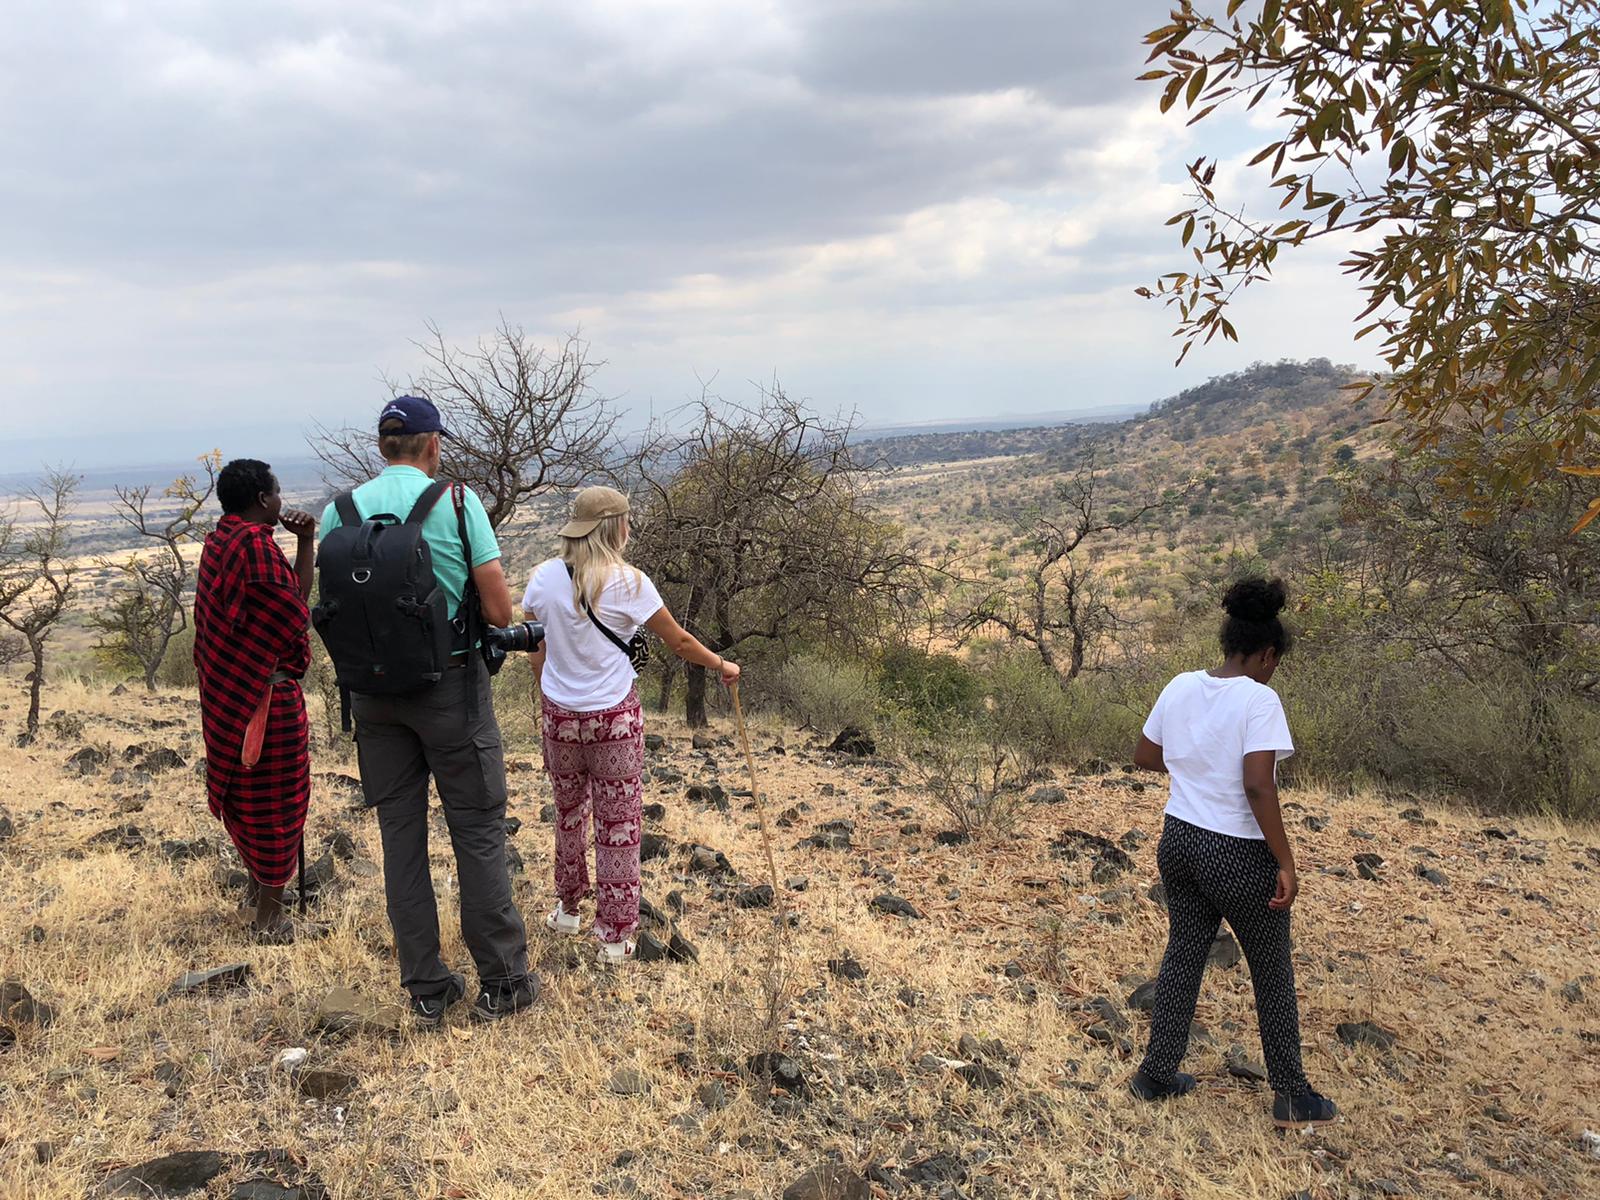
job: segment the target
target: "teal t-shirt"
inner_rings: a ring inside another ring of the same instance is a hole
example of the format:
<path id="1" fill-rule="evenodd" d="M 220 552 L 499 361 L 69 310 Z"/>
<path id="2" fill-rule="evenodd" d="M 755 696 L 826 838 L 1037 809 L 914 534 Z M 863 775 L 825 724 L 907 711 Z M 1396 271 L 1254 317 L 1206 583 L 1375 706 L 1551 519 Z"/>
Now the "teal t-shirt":
<path id="1" fill-rule="evenodd" d="M 422 533 L 429 546 L 435 578 L 450 599 L 452 613 L 459 609 L 469 572 L 459 533 L 455 509 L 448 491 L 443 494 L 423 522 Z M 412 466 L 389 466 L 377 477 L 353 490 L 354 505 L 364 518 L 389 512 L 403 521 L 418 498 L 432 482 L 424 472 Z M 466 525 L 473 552 L 473 568 L 500 557 L 502 553 L 480 498 L 468 487 L 464 502 Z M 321 536 L 343 524 L 334 504 L 329 503 L 321 516 Z"/>

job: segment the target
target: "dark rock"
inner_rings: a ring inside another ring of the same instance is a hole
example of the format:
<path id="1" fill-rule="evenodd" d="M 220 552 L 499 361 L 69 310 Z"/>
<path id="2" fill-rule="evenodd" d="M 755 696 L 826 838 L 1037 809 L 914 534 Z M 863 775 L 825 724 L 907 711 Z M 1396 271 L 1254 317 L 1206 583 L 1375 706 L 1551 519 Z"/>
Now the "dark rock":
<path id="1" fill-rule="evenodd" d="M 851 982 L 863 982 L 868 976 L 868 970 L 847 951 L 843 958 L 827 960 L 827 970 L 836 977 Z"/>
<path id="2" fill-rule="evenodd" d="M 640 862 L 647 862 L 655 859 L 668 857 L 670 853 L 671 843 L 668 838 L 660 834 L 646 832 L 641 834 L 640 847 Z"/>
<path id="3" fill-rule="evenodd" d="M 156 747 L 143 757 L 138 764 L 140 769 L 155 774 L 184 767 L 187 763 L 178 752 L 168 747 Z"/>
<path id="4" fill-rule="evenodd" d="M 914 919 L 922 919 L 922 915 L 908 900 L 890 893 L 883 893 L 869 902 L 869 908 L 877 912 Z"/>
<path id="5" fill-rule="evenodd" d="M 1353 860 L 1358 866 L 1365 865 L 1377 869 L 1385 865 L 1385 859 L 1380 855 L 1373 852 L 1361 852 L 1353 856 Z"/>
<path id="6" fill-rule="evenodd" d="M 1241 960 L 1241 953 L 1239 945 L 1230 931 L 1224 929 L 1218 931 L 1208 952 L 1207 961 L 1213 966 L 1224 969 L 1230 969 L 1238 965 Z"/>
<path id="7" fill-rule="evenodd" d="M 1426 820 L 1426 816 L 1420 808 L 1413 807 L 1402 810 L 1398 815 L 1400 819 L 1416 824 L 1421 824 Z"/>
<path id="8" fill-rule="evenodd" d="M 639 903 L 639 912 L 642 921 L 666 928 L 671 922 L 665 913 L 646 897 L 641 896 Z"/>
<path id="9" fill-rule="evenodd" d="M 1329 823 L 1327 818 L 1308 814 L 1303 818 L 1303 822 L 1306 827 L 1313 832 L 1322 832 L 1326 830 Z"/>
<path id="10" fill-rule="evenodd" d="M 1560 996 L 1566 1002 L 1574 1004 L 1580 1003 L 1584 998 L 1584 990 L 1579 980 L 1572 980 L 1565 983 L 1560 990 Z"/>
<path id="11" fill-rule="evenodd" d="M 1148 1013 L 1153 1011 L 1157 986 L 1157 980 L 1147 980 L 1138 984 L 1127 997 L 1127 1007 L 1131 1010 Z"/>
<path id="12" fill-rule="evenodd" d="M 867 1179 L 837 1164 L 824 1163 L 810 1169 L 791 1183 L 782 1193 L 782 1200 L 869 1200 L 872 1194 Z"/>
<path id="13" fill-rule="evenodd" d="M 1103 1024 L 1113 1031 L 1119 1033 L 1125 1032 L 1129 1027 L 1128 1019 L 1109 998 L 1102 996 L 1094 996 L 1088 1002 L 1088 1006 L 1098 1017 Z"/>
<path id="14" fill-rule="evenodd" d="M 195 861 L 212 853 L 213 847 L 209 840 L 202 837 L 191 841 L 175 840 L 163 840 L 159 846 L 160 853 L 171 862 L 176 863 Z"/>
<path id="15" fill-rule="evenodd" d="M 504 818 L 504 831 L 507 837 L 516 835 L 520 830 L 522 826 L 522 822 L 520 818 L 513 816 Z"/>
<path id="16" fill-rule="evenodd" d="M 1512 835 L 1507 832 L 1496 827 L 1488 827 L 1482 830 L 1482 836 L 1487 840 L 1494 840 L 1505 841 Z"/>
<path id="17" fill-rule="evenodd" d="M 106 751 L 98 747 L 86 746 L 77 751 L 66 760 L 66 766 L 83 775 L 92 774 L 109 761 L 109 757 Z"/>
<path id="18" fill-rule="evenodd" d="M 110 848 L 130 851 L 142 848 L 146 842 L 145 834 L 137 825 L 126 824 L 111 827 L 93 835 L 85 842 L 85 848 Z"/>
<path id="19" fill-rule="evenodd" d="M 971 834 L 964 830 L 948 830 L 936 834 L 934 840 L 936 844 L 944 846 L 956 846 L 965 844 L 971 841 Z"/>
<path id="20" fill-rule="evenodd" d="M 956 1073 L 971 1087 L 982 1090 L 992 1090 L 1005 1084 L 1005 1077 L 996 1069 L 983 1062 L 975 1061 L 965 1064 L 957 1069 Z"/>
<path id="21" fill-rule="evenodd" d="M 1075 829 L 1066 829 L 1050 845 L 1055 855 L 1068 861 L 1077 861 L 1083 854 L 1092 856 L 1096 865 L 1091 877 L 1098 883 L 1110 882 L 1119 872 L 1133 870 L 1135 863 L 1127 852 L 1104 837 Z"/>
<path id="22" fill-rule="evenodd" d="M 204 1191 L 210 1182 L 229 1168 L 231 1161 L 230 1157 L 215 1151 L 202 1150 L 178 1152 L 114 1172 L 101 1185 L 101 1194 L 107 1197 L 135 1196 L 140 1197 L 177 1197 Z"/>
<path id="23" fill-rule="evenodd" d="M 666 739 L 661 735 L 647 732 L 644 736 L 644 745 L 646 750 L 653 753 L 659 752 L 665 748 L 666 744 Z"/>
<path id="24" fill-rule="evenodd" d="M 1009 960 L 1002 966 L 1002 974 L 1009 979 L 1017 979 L 1021 978 L 1025 975 L 1025 971 L 1021 964 L 1015 960 Z"/>
<path id="25" fill-rule="evenodd" d="M 24 940 L 34 944 L 38 944 L 42 943 L 46 940 L 47 936 L 45 929 L 37 923 L 30 926 L 24 933 Z"/>
<path id="26" fill-rule="evenodd" d="M 830 752 L 846 754 L 857 757 L 869 757 L 877 753 L 876 743 L 870 733 L 856 726 L 846 726 L 827 747 Z"/>
<path id="27" fill-rule="evenodd" d="M 36 1162 L 42 1165 L 46 1165 L 53 1161 L 57 1153 L 55 1145 L 48 1141 L 37 1141 L 33 1147 Z"/>
<path id="28" fill-rule="evenodd" d="M 608 1090 L 617 1095 L 628 1096 L 647 1095 L 651 1090 L 648 1078 L 639 1070 L 632 1066 L 621 1066 L 613 1073 L 607 1083 Z"/>
<path id="29" fill-rule="evenodd" d="M 514 845 L 507 843 L 505 847 L 505 857 L 508 871 L 510 875 L 517 876 L 525 874 L 526 868 L 524 859 L 519 849 Z"/>
<path id="30" fill-rule="evenodd" d="M 1052 805 L 1065 803 L 1069 796 L 1064 789 L 1054 786 L 1038 788 L 1028 796 L 1029 803 L 1045 805 Z"/>
<path id="31" fill-rule="evenodd" d="M 797 843 L 797 848 L 810 847 L 825 850 L 847 850 L 852 848 L 851 833 L 850 829 L 830 828 L 823 826 L 815 832 Z"/>
<path id="32" fill-rule="evenodd" d="M 1350 835 L 1361 840 L 1371 841 L 1376 839 L 1376 834 L 1357 828 L 1352 827 L 1349 831 Z"/>
<path id="33" fill-rule="evenodd" d="M 674 928 L 669 939 L 668 948 L 669 956 L 675 961 L 682 963 L 698 963 L 699 958 L 697 949 Z"/>
<path id="34" fill-rule="evenodd" d="M 35 999 L 24 984 L 16 980 L 5 980 L 0 986 L 0 1019 L 18 1025 L 34 1025 L 41 1028 L 47 1028 L 55 1022 L 56 1012 L 51 1006 Z"/>
<path id="35" fill-rule="evenodd" d="M 1167 895 L 1164 883 L 1157 882 L 1148 889 L 1147 895 L 1150 900 L 1159 907 L 1165 909 L 1167 905 Z"/>
<path id="36" fill-rule="evenodd" d="M 711 1079 L 702 1084 L 696 1091 L 696 1098 L 708 1111 L 713 1112 L 719 1111 L 727 1107 L 730 1102 L 725 1085 L 720 1079 Z"/>
<path id="37" fill-rule="evenodd" d="M 211 969 L 187 972 L 170 986 L 168 996 L 209 994 L 244 986 L 249 980 L 252 968 L 246 963 L 237 963 Z"/>
<path id="38" fill-rule="evenodd" d="M 313 1197 L 324 1194 L 319 1190 L 314 1191 L 305 1187 L 285 1185 L 271 1179 L 259 1177 L 237 1183 L 229 1194 L 229 1200 L 313 1200 Z"/>
<path id="39" fill-rule="evenodd" d="M 1102 758 L 1093 758 L 1082 763 L 1073 768 L 1072 774 L 1080 777 L 1095 776 L 1109 774 L 1112 770 L 1111 764 Z"/>
<path id="40" fill-rule="evenodd" d="M 1248 1059 L 1241 1047 L 1231 1046 L 1226 1057 L 1226 1069 L 1231 1076 L 1259 1083 L 1267 1082 L 1268 1074 L 1265 1067 Z"/>
<path id="41" fill-rule="evenodd" d="M 1377 881 L 1382 878 L 1378 869 L 1364 862 L 1357 865 L 1358 875 L 1364 880 L 1373 881 Z"/>
<path id="42" fill-rule="evenodd" d="M 553 803 L 543 805 L 540 810 L 539 815 L 539 819 L 541 823 L 550 824 L 554 824 L 557 818 L 557 811 L 556 807 Z"/>
<path id="43" fill-rule="evenodd" d="M 696 783 L 690 785 L 686 790 L 686 798 L 692 802 L 710 805 L 719 811 L 727 811 L 730 807 L 728 791 L 719 783 L 706 784 Z"/>
<path id="44" fill-rule="evenodd" d="M 707 751 L 714 749 L 716 745 L 716 739 L 708 733 L 698 732 L 692 736 L 691 745 L 694 750 Z"/>
<path id="45" fill-rule="evenodd" d="M 305 870 L 303 890 L 308 898 L 314 897 L 334 883 L 337 876 L 336 864 L 331 850 L 327 850 L 313 863 L 308 865 Z"/>
<path id="46" fill-rule="evenodd" d="M 640 930 L 636 936 L 636 950 L 635 954 L 637 961 L 646 963 L 666 961 L 670 958 L 669 947 L 654 933 L 648 930 Z"/>
<path id="47" fill-rule="evenodd" d="M 339 860 L 348 862 L 358 857 L 359 850 L 352 836 L 344 830 L 338 830 L 327 840 L 327 849 Z"/>
<path id="48" fill-rule="evenodd" d="M 686 901 L 681 891 L 675 890 L 667 892 L 666 905 L 672 912 L 680 915 L 687 909 Z"/>
<path id="49" fill-rule="evenodd" d="M 0 807 L 0 841 L 8 840 L 15 836 L 15 825 L 9 812 L 4 807 Z"/>
<path id="50" fill-rule="evenodd" d="M 659 822 L 665 819 L 667 812 L 665 805 L 657 801 L 643 806 L 642 815 L 645 820 Z"/>
<path id="51" fill-rule="evenodd" d="M 923 827 L 920 822 L 906 822 L 901 826 L 899 831 L 902 836 L 914 836 L 919 834 L 923 831 Z"/>
<path id="52" fill-rule="evenodd" d="M 1393 1048 L 1398 1037 L 1392 1032 L 1374 1023 L 1363 1021 L 1359 1022 L 1340 1023 L 1336 1027 L 1336 1035 L 1343 1044 L 1352 1047 L 1367 1045 L 1386 1052 Z"/>
<path id="53" fill-rule="evenodd" d="M 775 901 L 775 894 L 770 884 L 764 883 L 742 889 L 734 897 L 735 906 L 742 909 L 765 908 L 772 907 Z"/>
<path id="54" fill-rule="evenodd" d="M 736 874 L 729 861 L 722 852 L 698 844 L 690 845 L 688 870 L 693 873 L 732 877 Z"/>
<path id="55" fill-rule="evenodd" d="M 324 1100 L 340 1098 L 356 1090 L 359 1082 L 354 1075 L 330 1069 L 311 1069 L 299 1073 L 296 1082 L 300 1093 L 313 1099 Z"/>
<path id="56" fill-rule="evenodd" d="M 1131 852 L 1135 850 L 1149 839 L 1149 835 L 1138 829 L 1129 829 L 1119 840 L 1119 845 L 1124 849 Z"/>
<path id="57" fill-rule="evenodd" d="M 755 1077 L 767 1080 L 774 1086 L 796 1095 L 804 1095 L 808 1089 L 808 1083 L 799 1064 L 791 1057 L 780 1052 L 764 1052 L 752 1056 L 747 1062 L 748 1069 Z"/>
<path id="58" fill-rule="evenodd" d="M 961 1160 L 946 1152 L 941 1152 L 904 1168 L 899 1173 L 902 1180 L 911 1186 L 929 1188 L 942 1184 L 961 1183 L 967 1179 L 967 1168 Z"/>
<path id="59" fill-rule="evenodd" d="M 1419 862 L 1414 869 L 1416 876 L 1436 886 L 1441 887 L 1447 886 L 1448 881 L 1445 875 L 1436 869 L 1427 867 Z"/>

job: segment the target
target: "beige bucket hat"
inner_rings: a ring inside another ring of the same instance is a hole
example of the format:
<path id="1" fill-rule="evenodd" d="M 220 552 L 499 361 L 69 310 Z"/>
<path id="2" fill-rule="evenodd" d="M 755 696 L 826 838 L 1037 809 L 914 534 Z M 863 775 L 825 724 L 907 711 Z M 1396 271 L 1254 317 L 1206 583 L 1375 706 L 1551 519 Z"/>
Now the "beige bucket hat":
<path id="1" fill-rule="evenodd" d="M 630 510 L 627 497 L 615 489 L 604 486 L 593 486 L 580 490 L 574 500 L 571 520 L 559 531 L 559 536 L 566 538 L 584 538 L 597 527 L 602 520 L 627 514 Z"/>

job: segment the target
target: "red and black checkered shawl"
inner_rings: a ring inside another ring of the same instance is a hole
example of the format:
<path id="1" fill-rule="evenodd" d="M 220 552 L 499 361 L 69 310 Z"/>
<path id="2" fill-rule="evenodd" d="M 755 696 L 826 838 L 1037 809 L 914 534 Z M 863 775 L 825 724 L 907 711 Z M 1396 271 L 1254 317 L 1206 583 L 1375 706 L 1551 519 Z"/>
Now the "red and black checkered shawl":
<path id="1" fill-rule="evenodd" d="M 205 541 L 197 574 L 194 657 L 201 701 L 209 808 L 223 822 L 252 877 L 271 888 L 288 884 L 297 861 L 309 800 L 309 731 L 299 679 L 310 665 L 309 614 L 294 572 L 266 526 L 227 514 Z M 269 677 L 280 671 L 294 678 L 274 685 L 260 760 L 250 769 L 241 764 L 241 752 L 248 724 L 267 689 Z"/>

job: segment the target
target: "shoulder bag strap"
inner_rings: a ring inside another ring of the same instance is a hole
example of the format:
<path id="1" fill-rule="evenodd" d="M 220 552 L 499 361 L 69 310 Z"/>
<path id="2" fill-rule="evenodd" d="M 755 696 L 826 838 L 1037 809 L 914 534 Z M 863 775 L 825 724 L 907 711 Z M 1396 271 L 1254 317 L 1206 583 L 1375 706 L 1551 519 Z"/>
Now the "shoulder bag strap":
<path id="1" fill-rule="evenodd" d="M 427 517 L 440 498 L 452 485 L 448 481 L 435 480 L 420 494 L 405 520 L 405 525 L 420 525 Z"/>
<path id="2" fill-rule="evenodd" d="M 627 643 L 606 625 L 601 622 L 585 598 L 582 606 L 591 621 L 598 630 L 631 661 L 631 653 Z M 574 569 L 570 563 L 564 563 L 570 579 L 574 574 Z"/>
<path id="3" fill-rule="evenodd" d="M 481 635 L 481 613 L 477 588 L 473 572 L 473 556 L 465 509 L 465 486 L 456 481 L 448 485 L 457 521 L 458 536 L 461 543 L 466 574 L 459 614 L 463 630 L 466 656 L 466 669 L 473 678 L 469 681 L 467 704 L 469 719 L 476 719 L 478 712 L 478 702 L 476 690 L 477 650 Z"/>
<path id="4" fill-rule="evenodd" d="M 358 526 L 362 523 L 363 519 L 354 502 L 352 492 L 346 491 L 337 495 L 333 501 L 335 509 L 343 524 L 349 526 Z"/>

